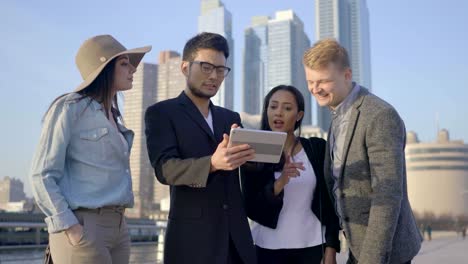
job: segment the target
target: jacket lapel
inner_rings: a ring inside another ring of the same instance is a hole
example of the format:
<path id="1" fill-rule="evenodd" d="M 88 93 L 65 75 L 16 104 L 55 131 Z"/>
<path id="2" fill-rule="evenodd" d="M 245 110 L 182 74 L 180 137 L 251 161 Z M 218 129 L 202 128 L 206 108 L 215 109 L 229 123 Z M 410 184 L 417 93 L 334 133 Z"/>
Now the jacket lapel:
<path id="1" fill-rule="evenodd" d="M 313 139 L 306 139 L 301 137 L 300 140 L 301 144 L 305 151 L 306 155 L 311 163 L 312 166 L 315 174 L 316 174 L 317 186 L 321 186 L 322 184 L 322 177 L 318 177 L 318 171 L 320 167 L 321 163 L 319 160 L 319 154 L 315 148 L 316 147 L 312 142 Z"/>
<path id="2" fill-rule="evenodd" d="M 340 183 L 342 182 L 344 170 L 346 163 L 349 150 L 359 117 L 360 113 L 359 109 L 364 99 L 364 96 L 369 93 L 368 92 L 366 88 L 361 87 L 361 90 L 359 91 L 359 95 L 357 99 L 352 106 L 351 110 L 351 114 L 348 128 L 345 139 L 345 144 L 343 150 L 343 161 L 342 166 L 340 172 Z"/>
<path id="3" fill-rule="evenodd" d="M 187 115 L 206 133 L 215 143 L 216 141 L 215 137 L 202 114 L 199 110 L 191 100 L 185 93 L 186 92 L 183 92 L 179 95 L 178 100 Z M 214 127 L 215 122 L 215 121 L 213 121 L 213 125 Z M 214 116 L 212 111 L 213 119 L 214 120 Z M 211 101 L 210 104 L 211 106 Z"/>
<path id="4" fill-rule="evenodd" d="M 317 168 L 318 164 L 317 165 L 317 160 L 316 158 L 317 154 L 311 145 L 308 139 L 302 138 L 301 136 L 300 140 L 302 147 L 303 147 L 306 154 L 306 155 L 311 163 L 314 170 L 314 172 Z"/>
<path id="5" fill-rule="evenodd" d="M 214 136 L 216 143 L 220 143 L 222 140 L 224 132 L 225 134 L 226 125 L 225 123 L 226 121 L 223 116 L 222 113 L 218 107 L 214 105 L 210 102 L 210 107 L 212 115 L 213 121 Z"/>
<path id="6" fill-rule="evenodd" d="M 334 193 L 333 192 L 333 189 L 335 182 L 334 178 L 331 173 L 332 164 L 331 160 L 330 145 L 331 125 L 331 123 L 328 132 L 327 137 L 327 141 L 325 153 L 324 168 L 324 177 L 330 194 Z M 331 198 L 334 205 L 334 195 L 330 195 Z"/>

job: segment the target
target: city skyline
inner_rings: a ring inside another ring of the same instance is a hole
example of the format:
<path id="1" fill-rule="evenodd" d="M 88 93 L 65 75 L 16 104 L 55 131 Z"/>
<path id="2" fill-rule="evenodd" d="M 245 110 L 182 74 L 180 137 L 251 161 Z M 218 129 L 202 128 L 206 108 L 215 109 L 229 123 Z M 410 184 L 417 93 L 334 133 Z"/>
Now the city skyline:
<path id="1" fill-rule="evenodd" d="M 9 39 L 1 44 L 0 55 L 7 63 L 0 65 L 0 86 L 3 92 L 0 105 L 3 128 L 0 136 L 3 140 L 0 155 L 2 162 L 1 174 L 23 179 L 26 191 L 30 196 L 30 189 L 27 178 L 31 159 L 39 136 L 42 116 L 53 99 L 59 95 L 73 90 L 80 81 L 80 76 L 74 64 L 74 57 L 80 44 L 92 35 L 109 33 L 113 35 L 129 48 L 152 44 L 154 50 L 145 57 L 144 61 L 154 62 L 158 52 L 164 50 L 181 51 L 186 40 L 198 32 L 197 21 L 200 11 L 200 2 L 175 0 L 156 4 L 151 1 L 142 1 L 141 5 L 129 7 L 127 2 L 113 1 L 112 8 L 106 4 L 83 1 L 78 3 L 64 3 L 59 1 L 31 2 L 20 2 L 7 0 L 0 3 L 0 22 L 5 25 L 5 34 Z M 449 128 L 453 138 L 468 141 L 468 123 L 460 122 L 468 113 L 465 103 L 468 96 L 468 75 L 468 63 L 460 54 L 468 44 L 463 27 L 468 22 L 463 10 L 467 10 L 468 2 L 459 0 L 446 4 L 436 1 L 417 0 L 409 2 L 400 0 L 388 2 L 368 1 L 368 8 L 371 15 L 372 91 L 395 106 L 405 122 L 407 129 L 418 132 L 422 141 L 432 141 L 437 127 Z M 235 80 L 234 110 L 241 110 L 240 88 L 242 84 L 241 78 L 242 48 L 244 30 L 250 23 L 251 17 L 261 14 L 273 14 L 277 11 L 291 9 L 304 21 L 304 28 L 312 43 L 316 41 L 313 33 L 315 28 L 314 1 L 287 1 L 269 2 L 267 6 L 263 1 L 234 1 L 224 0 L 224 4 L 233 14 L 233 38 L 237 44 L 234 48 L 235 69 L 232 73 Z M 130 13 L 132 19 L 122 19 Z M 86 21 L 81 14 L 87 13 Z"/>

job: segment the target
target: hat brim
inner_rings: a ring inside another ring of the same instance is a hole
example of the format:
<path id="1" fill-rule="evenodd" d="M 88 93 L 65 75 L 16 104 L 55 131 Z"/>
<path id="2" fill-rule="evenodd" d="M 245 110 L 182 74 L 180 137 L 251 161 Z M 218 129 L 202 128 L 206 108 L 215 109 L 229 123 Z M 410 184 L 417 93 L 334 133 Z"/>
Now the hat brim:
<path id="1" fill-rule="evenodd" d="M 135 68 L 138 66 L 145 54 L 151 51 L 152 47 L 150 46 L 146 46 L 144 47 L 126 50 L 119 53 L 115 55 L 110 58 L 104 63 L 101 65 L 94 71 L 90 74 L 89 73 L 88 77 L 73 91 L 76 92 L 80 91 L 88 87 L 97 77 L 106 66 L 110 62 L 115 58 L 122 55 L 128 55 L 130 60 L 130 62 Z"/>

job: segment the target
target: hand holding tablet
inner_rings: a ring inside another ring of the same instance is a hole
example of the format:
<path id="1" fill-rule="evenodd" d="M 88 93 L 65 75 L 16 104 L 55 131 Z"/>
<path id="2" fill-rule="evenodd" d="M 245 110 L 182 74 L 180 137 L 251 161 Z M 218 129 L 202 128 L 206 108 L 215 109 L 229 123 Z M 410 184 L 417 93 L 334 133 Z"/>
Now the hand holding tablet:
<path id="1" fill-rule="evenodd" d="M 216 150 L 211 157 L 210 162 L 210 173 L 219 170 L 233 170 L 244 164 L 246 162 L 253 159 L 255 155 L 254 150 L 247 144 L 243 144 L 230 147 L 228 146 L 229 142 L 229 137 L 227 134 L 223 134 L 223 139 L 218 145 Z M 236 128 L 239 126 L 233 123 L 232 128 Z"/>
<path id="2" fill-rule="evenodd" d="M 246 129 L 240 128 L 232 128 L 230 134 L 228 147 L 246 144 L 248 144 L 251 148 L 255 150 L 255 157 L 249 161 L 261 162 L 268 163 L 278 163 L 281 157 L 285 141 L 286 141 L 287 133 L 283 132 L 277 132 L 261 130 Z"/>

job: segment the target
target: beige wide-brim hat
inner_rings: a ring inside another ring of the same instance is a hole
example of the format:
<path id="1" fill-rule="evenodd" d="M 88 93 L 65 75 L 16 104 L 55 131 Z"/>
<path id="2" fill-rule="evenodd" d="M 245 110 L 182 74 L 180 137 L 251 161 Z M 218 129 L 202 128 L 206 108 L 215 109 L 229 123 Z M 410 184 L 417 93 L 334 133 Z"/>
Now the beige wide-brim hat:
<path id="1" fill-rule="evenodd" d="M 84 81 L 74 90 L 77 92 L 84 89 L 90 85 L 96 78 L 111 60 L 121 55 L 128 54 L 131 64 L 136 68 L 141 61 L 144 55 L 151 50 L 152 46 L 147 46 L 128 50 L 111 35 L 98 35 L 86 40 L 80 47 L 76 56 L 76 64 Z"/>

